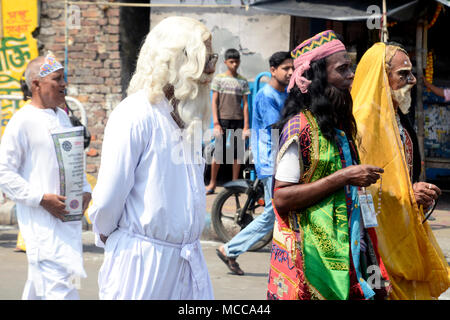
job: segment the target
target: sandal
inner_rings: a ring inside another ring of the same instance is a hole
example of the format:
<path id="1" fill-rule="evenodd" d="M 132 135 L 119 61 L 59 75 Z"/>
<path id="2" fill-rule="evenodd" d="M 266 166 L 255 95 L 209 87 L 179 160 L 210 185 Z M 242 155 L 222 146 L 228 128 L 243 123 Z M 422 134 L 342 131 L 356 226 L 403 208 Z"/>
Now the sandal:
<path id="1" fill-rule="evenodd" d="M 215 189 L 207 189 L 206 191 L 206 195 L 214 194 L 215 193 Z"/>
<path id="2" fill-rule="evenodd" d="M 242 269 L 240 269 L 239 264 L 235 261 L 228 260 L 228 267 L 234 274 L 239 275 L 244 275 L 244 273 Z"/>
<path id="3" fill-rule="evenodd" d="M 233 273 L 237 275 L 244 275 L 244 273 L 242 269 L 240 269 L 239 265 L 234 259 L 232 260 L 227 257 L 218 249 L 216 249 L 216 252 L 219 258 L 225 263 L 232 273 Z"/>

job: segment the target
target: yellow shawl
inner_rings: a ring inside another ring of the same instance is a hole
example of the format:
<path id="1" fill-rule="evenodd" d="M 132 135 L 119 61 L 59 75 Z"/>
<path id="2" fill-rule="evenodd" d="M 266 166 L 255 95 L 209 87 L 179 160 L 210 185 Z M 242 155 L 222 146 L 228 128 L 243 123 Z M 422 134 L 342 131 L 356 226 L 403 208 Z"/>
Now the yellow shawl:
<path id="1" fill-rule="evenodd" d="M 381 213 L 377 216 L 379 225 L 376 229 L 379 242 L 379 249 L 393 286 L 390 299 L 437 299 L 450 285 L 450 270 L 441 250 L 427 222 L 421 224 L 424 217 L 422 209 L 418 207 L 413 192 L 400 135 L 395 116 L 387 75 L 385 69 L 385 51 L 386 45 L 382 43 L 376 43 L 365 53 L 357 67 L 351 93 L 353 98 L 353 111 L 358 127 L 358 134 L 361 138 L 360 151 L 361 163 L 375 165 L 383 168 L 382 180 Z M 374 200 L 375 207 L 377 207 L 380 182 L 370 187 Z"/>

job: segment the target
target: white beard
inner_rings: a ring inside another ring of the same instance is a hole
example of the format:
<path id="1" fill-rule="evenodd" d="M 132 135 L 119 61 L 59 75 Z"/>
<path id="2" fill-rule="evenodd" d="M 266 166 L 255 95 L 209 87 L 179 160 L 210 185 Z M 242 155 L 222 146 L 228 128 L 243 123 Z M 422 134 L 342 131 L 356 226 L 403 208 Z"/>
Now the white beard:
<path id="1" fill-rule="evenodd" d="M 397 102 L 399 108 L 405 116 L 408 113 L 411 106 L 411 88 L 414 86 L 410 84 L 396 90 L 391 89 L 391 94 L 394 101 Z"/>
<path id="2" fill-rule="evenodd" d="M 209 83 L 212 76 L 203 74 L 199 81 L 197 96 L 193 99 L 182 100 L 178 103 L 177 110 L 180 117 L 185 124 L 185 135 L 189 143 L 193 143 L 195 139 L 202 138 L 202 132 L 209 128 L 211 120 L 210 118 L 211 114 L 210 99 L 210 90 Z"/>

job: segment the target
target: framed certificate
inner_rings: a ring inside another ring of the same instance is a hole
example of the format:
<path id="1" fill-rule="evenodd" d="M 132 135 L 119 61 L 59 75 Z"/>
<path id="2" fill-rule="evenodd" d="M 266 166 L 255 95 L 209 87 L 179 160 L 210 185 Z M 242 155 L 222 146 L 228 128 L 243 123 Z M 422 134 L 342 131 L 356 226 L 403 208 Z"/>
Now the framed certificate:
<path id="1" fill-rule="evenodd" d="M 84 167 L 85 167 L 84 158 L 84 142 L 83 127 L 73 127 L 54 130 L 51 133 L 55 148 L 59 169 L 60 194 L 67 197 L 65 202 L 67 211 L 70 213 L 65 216 L 65 221 L 74 221 L 81 220 L 83 215 L 82 207 Z"/>

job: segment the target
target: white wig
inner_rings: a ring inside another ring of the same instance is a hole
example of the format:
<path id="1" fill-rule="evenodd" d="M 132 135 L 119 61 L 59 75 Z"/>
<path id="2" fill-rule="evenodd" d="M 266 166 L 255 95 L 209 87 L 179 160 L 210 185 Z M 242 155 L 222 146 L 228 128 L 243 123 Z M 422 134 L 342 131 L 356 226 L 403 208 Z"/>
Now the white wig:
<path id="1" fill-rule="evenodd" d="M 204 42 L 210 38 L 211 34 L 204 24 L 194 19 L 186 17 L 168 17 L 155 26 L 147 36 L 138 57 L 136 70 L 130 82 L 127 92 L 130 95 L 142 89 L 146 89 L 150 103 L 158 103 L 162 98 L 164 94 L 163 89 L 165 85 L 169 84 L 173 85 L 175 98 L 181 100 L 194 99 L 198 93 L 198 80 L 202 75 L 204 68 L 206 56 L 206 47 Z"/>

